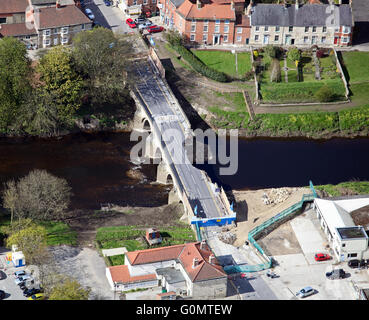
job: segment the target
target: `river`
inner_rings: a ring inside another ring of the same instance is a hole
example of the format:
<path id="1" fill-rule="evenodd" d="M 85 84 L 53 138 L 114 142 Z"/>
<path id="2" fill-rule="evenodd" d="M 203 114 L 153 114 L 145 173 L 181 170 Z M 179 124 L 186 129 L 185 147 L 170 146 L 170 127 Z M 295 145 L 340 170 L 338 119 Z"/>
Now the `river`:
<path id="1" fill-rule="evenodd" d="M 95 134 L 83 133 L 73 134 L 58 138 L 46 139 L 30 138 L 24 139 L 4 138 L 0 139 L 0 186 L 9 179 L 22 177 L 33 169 L 44 169 L 57 176 L 65 178 L 71 186 L 74 194 L 72 201 L 72 208 L 99 209 L 101 203 L 113 203 L 132 206 L 159 206 L 167 203 L 169 187 L 154 184 L 157 169 L 155 165 L 143 165 L 133 172 L 143 173 L 143 177 L 136 178 L 129 174 L 136 166 L 130 162 L 129 152 L 135 142 L 130 142 L 128 133 L 104 133 Z M 360 138 L 356 139 L 333 139 L 326 141 L 320 141 L 304 139 L 239 139 L 238 170 L 234 176 L 219 176 L 217 165 L 208 165 L 203 167 L 213 179 L 223 185 L 226 190 L 235 189 L 253 189 L 290 186 L 306 186 L 311 179 L 315 185 L 330 183 L 334 184 L 352 179 L 369 180 L 369 138 Z"/>

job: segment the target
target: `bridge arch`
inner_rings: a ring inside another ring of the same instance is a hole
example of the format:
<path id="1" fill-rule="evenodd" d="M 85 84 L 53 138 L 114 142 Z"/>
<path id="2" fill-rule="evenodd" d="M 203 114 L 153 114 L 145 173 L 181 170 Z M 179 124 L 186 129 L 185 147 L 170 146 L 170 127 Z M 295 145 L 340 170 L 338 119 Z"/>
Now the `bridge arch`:
<path id="1" fill-rule="evenodd" d="M 149 120 L 147 118 L 143 118 L 141 122 L 142 128 L 142 129 L 146 130 L 151 131 L 151 126 Z"/>

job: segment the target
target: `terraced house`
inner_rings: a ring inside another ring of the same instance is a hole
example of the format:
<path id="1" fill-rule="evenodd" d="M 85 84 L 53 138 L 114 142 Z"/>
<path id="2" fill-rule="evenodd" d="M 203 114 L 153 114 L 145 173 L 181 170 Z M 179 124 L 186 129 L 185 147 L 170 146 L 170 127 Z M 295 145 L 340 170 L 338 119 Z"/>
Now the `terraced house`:
<path id="1" fill-rule="evenodd" d="M 186 0 L 160 0 L 159 4 L 161 19 L 169 29 L 174 29 L 184 36 L 187 41 L 192 44 L 221 45 L 235 44 L 236 45 L 248 44 L 250 32 L 249 18 L 244 15 L 244 0 Z"/>
<path id="2" fill-rule="evenodd" d="M 75 34 L 81 31 L 91 29 L 92 25 L 92 21 L 76 6 L 74 0 L 0 0 L 0 17 L 6 17 L 0 21 L 0 37 L 10 36 L 15 37 L 25 42 L 28 48 L 44 48 L 61 44 L 64 45 L 69 44 Z"/>
<path id="3" fill-rule="evenodd" d="M 316 45 L 321 47 L 340 46 L 348 47 L 352 44 L 353 27 L 354 25 L 351 7 L 350 5 L 307 4 L 302 5 L 296 0 L 295 5 L 279 4 L 251 4 L 250 10 L 251 32 L 250 44 L 254 46 L 261 46 L 269 44 L 283 46 L 294 45 L 300 47 Z"/>

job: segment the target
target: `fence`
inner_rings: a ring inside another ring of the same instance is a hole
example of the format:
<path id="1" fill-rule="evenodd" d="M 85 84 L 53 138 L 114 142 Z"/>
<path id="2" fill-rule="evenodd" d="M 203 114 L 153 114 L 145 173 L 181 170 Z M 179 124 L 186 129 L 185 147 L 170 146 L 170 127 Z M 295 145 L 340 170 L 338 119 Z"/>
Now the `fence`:
<path id="1" fill-rule="evenodd" d="M 255 265 L 246 265 L 228 266 L 224 267 L 224 271 L 228 274 L 243 272 L 255 272 L 267 269 L 272 267 L 273 262 L 271 258 L 265 254 L 264 250 L 260 246 L 257 242 L 255 238 L 261 234 L 262 232 L 270 230 L 270 227 L 274 225 L 274 228 L 277 224 L 277 222 L 280 222 L 287 217 L 289 217 L 298 212 L 303 206 L 307 202 L 311 202 L 316 196 L 315 189 L 313 194 L 304 194 L 301 200 L 297 203 L 279 213 L 275 216 L 264 222 L 260 225 L 251 230 L 248 235 L 248 240 L 258 251 L 266 260 L 266 262 L 261 264 Z M 311 181 L 310 182 L 310 186 L 313 188 Z"/>

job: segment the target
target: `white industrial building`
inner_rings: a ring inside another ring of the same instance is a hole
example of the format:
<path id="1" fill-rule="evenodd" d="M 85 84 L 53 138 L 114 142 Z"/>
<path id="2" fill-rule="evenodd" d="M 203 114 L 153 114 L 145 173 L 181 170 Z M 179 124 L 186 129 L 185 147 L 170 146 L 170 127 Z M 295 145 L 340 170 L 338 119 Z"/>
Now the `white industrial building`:
<path id="1" fill-rule="evenodd" d="M 320 222 L 320 224 L 333 248 L 334 253 L 339 261 L 344 261 L 354 259 L 369 259 L 368 240 L 368 236 L 363 226 L 355 225 L 350 213 L 356 210 L 369 205 L 369 198 L 355 198 L 339 200 L 320 199 L 316 198 L 314 201 L 314 207 Z"/>

